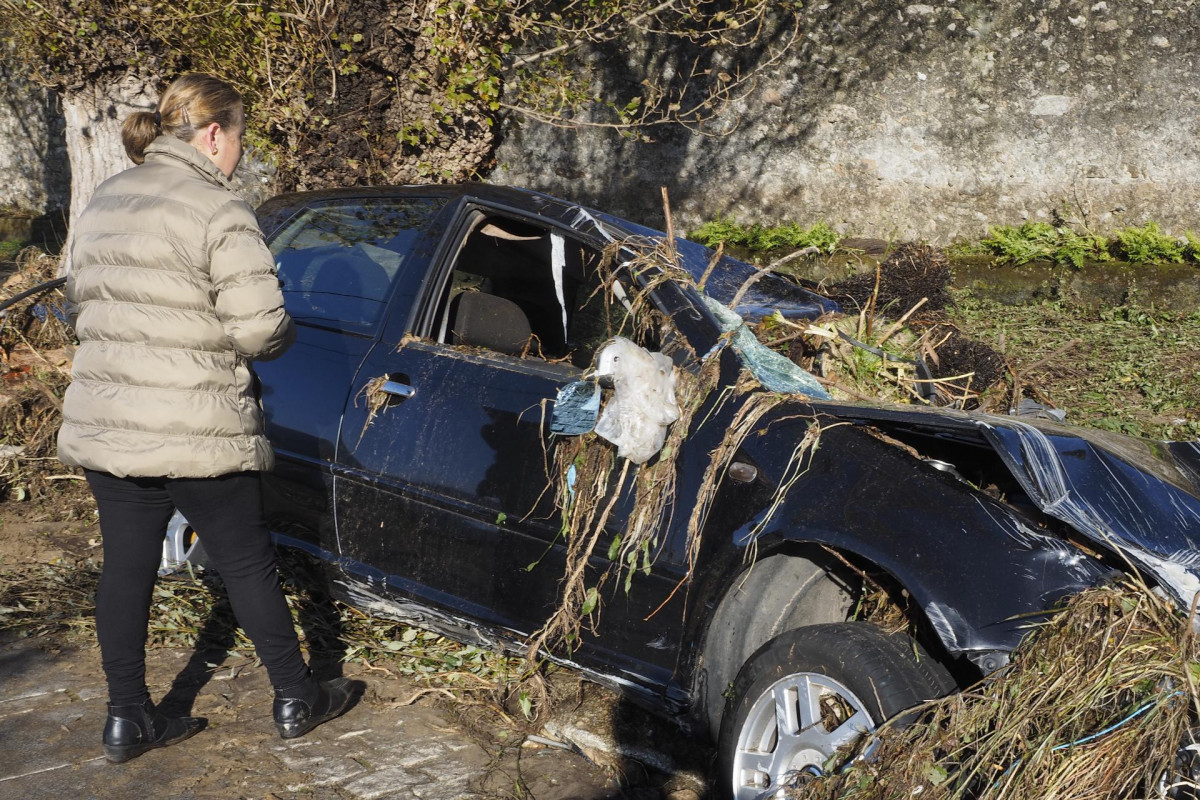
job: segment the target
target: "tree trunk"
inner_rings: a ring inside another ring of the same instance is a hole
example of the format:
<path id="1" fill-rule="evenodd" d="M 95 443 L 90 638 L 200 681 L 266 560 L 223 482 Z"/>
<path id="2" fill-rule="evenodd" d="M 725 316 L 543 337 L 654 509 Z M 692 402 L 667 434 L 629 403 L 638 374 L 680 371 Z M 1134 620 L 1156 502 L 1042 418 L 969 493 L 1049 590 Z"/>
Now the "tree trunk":
<path id="1" fill-rule="evenodd" d="M 125 152 L 121 137 L 121 124 L 130 113 L 140 110 L 153 110 L 159 100 L 153 80 L 128 73 L 117 80 L 104 84 L 95 84 L 67 92 L 62 99 L 66 130 L 66 146 L 71 171 L 70 230 L 100 183 L 115 174 L 134 165 Z M 263 159 L 252 147 L 248 148 L 232 180 L 235 191 L 254 207 L 271 194 L 276 172 L 273 162 Z M 59 275 L 65 275 L 70 269 L 70 232 Z"/>
<path id="2" fill-rule="evenodd" d="M 122 121 L 133 111 L 152 109 L 157 101 L 157 92 L 150 80 L 128 73 L 118 79 L 102 84 L 93 84 L 66 92 L 62 99 L 66 146 L 71 171 L 70 230 L 74 229 L 74 222 L 90 200 L 94 191 L 104 180 L 133 165 L 125 152 L 120 133 Z M 70 270 L 70 250 L 71 236 L 69 232 L 60 275 Z"/>
<path id="3" fill-rule="evenodd" d="M 68 91 L 62 99 L 66 128 L 66 144 L 71 170 L 71 193 L 70 220 L 72 224 L 88 202 L 96 187 L 106 179 L 133 165 L 124 151 L 120 131 L 122 122 L 132 111 L 152 109 L 157 100 L 157 93 L 149 81 L 131 74 L 127 74 L 114 82 L 90 85 L 80 89 Z"/>

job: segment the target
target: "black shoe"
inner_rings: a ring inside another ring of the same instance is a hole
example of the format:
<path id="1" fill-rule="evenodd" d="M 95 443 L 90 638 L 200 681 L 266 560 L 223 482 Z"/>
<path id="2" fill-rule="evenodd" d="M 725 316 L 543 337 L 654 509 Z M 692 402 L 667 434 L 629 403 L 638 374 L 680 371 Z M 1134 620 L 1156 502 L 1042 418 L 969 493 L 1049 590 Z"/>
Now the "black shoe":
<path id="1" fill-rule="evenodd" d="M 361 681 L 353 681 L 344 677 L 319 682 L 311 677 L 305 682 L 294 687 L 280 688 L 276 687 L 273 708 L 273 717 L 281 739 L 292 739 L 303 735 L 319 725 L 338 716 L 346 711 L 365 686 Z"/>
<path id="2" fill-rule="evenodd" d="M 106 758 L 113 763 L 125 762 L 149 750 L 174 744 L 190 737 L 204 728 L 207 720 L 190 717 L 167 717 L 156 708 L 148 698 L 142 705 L 108 705 L 108 715 L 103 735 L 103 747 Z"/>

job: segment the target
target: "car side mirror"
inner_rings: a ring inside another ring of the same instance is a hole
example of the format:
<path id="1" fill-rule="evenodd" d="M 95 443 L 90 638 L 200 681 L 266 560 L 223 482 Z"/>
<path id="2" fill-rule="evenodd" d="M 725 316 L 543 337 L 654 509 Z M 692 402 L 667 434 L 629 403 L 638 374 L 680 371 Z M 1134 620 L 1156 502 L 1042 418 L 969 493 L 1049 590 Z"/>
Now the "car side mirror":
<path id="1" fill-rule="evenodd" d="M 597 422 L 600 410 L 601 390 L 597 383 L 590 381 L 577 381 L 565 385 L 558 392 L 551 416 L 550 431 L 555 434 L 572 436 L 585 434 L 593 430 Z"/>

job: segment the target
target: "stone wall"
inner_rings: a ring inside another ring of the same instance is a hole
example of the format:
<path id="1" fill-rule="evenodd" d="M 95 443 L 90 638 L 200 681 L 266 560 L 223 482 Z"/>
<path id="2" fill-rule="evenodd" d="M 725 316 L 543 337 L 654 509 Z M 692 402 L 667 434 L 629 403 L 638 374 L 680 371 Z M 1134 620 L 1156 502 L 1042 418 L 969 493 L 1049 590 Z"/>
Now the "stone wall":
<path id="1" fill-rule="evenodd" d="M 662 226 L 660 185 L 668 186 L 677 223 L 687 227 L 722 213 L 743 222 L 827 221 L 845 232 L 878 237 L 923 238 L 937 242 L 984 233 L 988 225 L 1051 218 L 1056 209 L 1101 231 L 1154 219 L 1175 232 L 1200 228 L 1200 10 L 1195 0 L 939 0 L 914 4 L 864 0 L 814 0 L 806 6 L 803 39 L 721 122 L 738 124 L 735 133 L 716 137 L 656 130 L 654 143 L 636 142 L 605 129 L 563 129 L 516 118 L 508 122 L 492 181 L 528 185 Z M 598 88 L 612 89 L 623 75 L 658 64 L 646 48 L 632 46 L 597 73 Z"/>
<path id="2" fill-rule="evenodd" d="M 722 214 L 743 222 L 826 221 L 853 235 L 946 242 L 958 236 L 979 236 L 989 225 L 1050 218 L 1057 211 L 1101 231 L 1153 219 L 1174 232 L 1200 228 L 1200 0 L 931 0 L 920 4 L 882 0 L 813 0 L 805 7 L 801 38 L 710 129 L 735 128 L 728 136 L 708 136 L 679 129 L 654 128 L 652 142 L 634 141 L 608 128 L 559 128 L 517 117 L 506 119 L 492 181 L 530 186 L 662 226 L 660 186 L 668 186 L 677 223 L 683 229 Z M 12 59 L 0 61 L 0 205 L 41 213 L 67 207 L 72 199 L 63 112 L 58 99 L 12 75 Z M 633 43 L 587 58 L 598 92 L 625 99 L 641 75 L 681 69 L 693 60 L 718 71 L 726 66 L 705 52 L 675 58 L 658 48 Z M 271 180 L 271 169 L 250 158 L 239 176 L 249 200 L 260 199 Z M 77 121 L 77 137 L 111 127 L 107 104 L 100 118 Z M 84 201 L 95 180 L 76 191 Z"/>

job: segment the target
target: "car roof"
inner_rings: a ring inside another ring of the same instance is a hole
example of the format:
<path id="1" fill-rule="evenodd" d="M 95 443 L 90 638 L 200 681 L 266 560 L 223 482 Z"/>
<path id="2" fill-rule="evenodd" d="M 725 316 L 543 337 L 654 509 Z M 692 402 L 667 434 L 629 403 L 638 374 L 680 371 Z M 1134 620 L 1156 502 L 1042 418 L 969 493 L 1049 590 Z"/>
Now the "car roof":
<path id="1" fill-rule="evenodd" d="M 451 202 L 466 197 L 535 213 L 575 227 L 587 219 L 615 228 L 624 234 L 661 237 L 666 235 L 662 231 L 573 202 L 554 197 L 535 190 L 487 183 L 460 183 L 384 186 L 359 186 L 280 194 L 260 205 L 260 213 L 273 211 L 277 208 L 338 199 L 406 197 L 441 198 Z M 729 303 L 736 297 L 742 297 L 736 311 L 749 320 L 759 319 L 775 312 L 794 318 L 814 318 L 828 312 L 841 310 L 837 303 L 772 274 L 754 278 L 757 268 L 725 255 L 709 276 L 705 292 L 722 303 Z M 678 235 L 676 245 L 682 258 L 680 266 L 698 282 L 705 273 L 713 251 Z M 755 286 L 748 292 L 739 291 L 748 281 Z M 567 215 L 581 210 L 584 214 L 568 221 Z"/>

